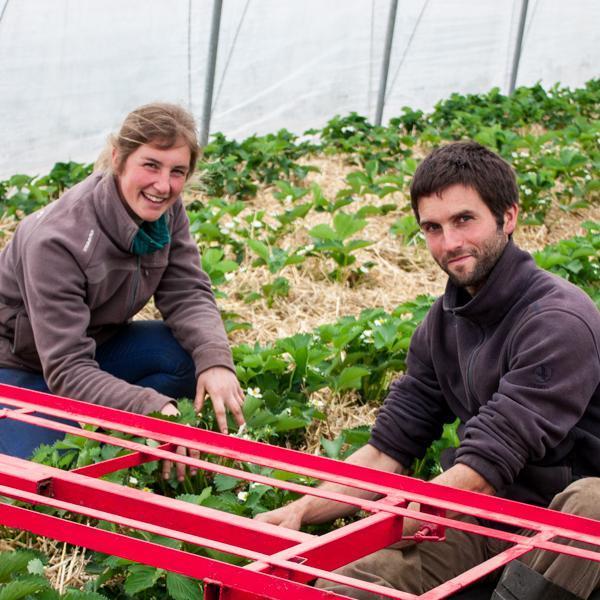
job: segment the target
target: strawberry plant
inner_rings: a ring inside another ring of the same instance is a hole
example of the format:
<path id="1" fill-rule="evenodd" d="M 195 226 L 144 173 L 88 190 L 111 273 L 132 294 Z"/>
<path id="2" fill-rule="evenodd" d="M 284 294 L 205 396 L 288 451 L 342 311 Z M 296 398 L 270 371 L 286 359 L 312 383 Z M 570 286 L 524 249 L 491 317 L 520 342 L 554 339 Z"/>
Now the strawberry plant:
<path id="1" fill-rule="evenodd" d="M 19 550 L 10 552 L 0 552 L 0 599 L 5 600 L 13 600 L 38 598 L 42 600 L 106 600 L 106 596 L 90 591 L 81 591 L 77 589 L 68 589 L 61 594 L 54 590 L 44 575 L 46 568 L 41 554 Z"/>
<path id="2" fill-rule="evenodd" d="M 52 200 L 56 199 L 63 191 L 87 177 L 92 171 L 93 166 L 72 162 L 67 163 L 56 163 L 48 175 L 41 177 L 18 174 L 11 177 L 7 180 L 0 181 L 0 215 L 7 214 L 18 218 L 40 208 Z"/>
<path id="3" fill-rule="evenodd" d="M 353 253 L 357 250 L 371 245 L 373 242 L 357 239 L 349 239 L 366 226 L 367 221 L 352 214 L 341 212 L 334 214 L 332 226 L 325 224 L 318 225 L 309 230 L 309 234 L 314 240 L 314 253 L 333 259 L 338 266 L 329 275 L 340 282 L 347 275 L 346 268 L 356 262 L 356 257 Z"/>
<path id="4" fill-rule="evenodd" d="M 582 225 L 586 231 L 586 235 L 563 240 L 540 251 L 533 254 L 537 264 L 541 267 L 554 273 L 568 280 L 582 288 L 594 301 L 600 307 L 600 223 L 586 222 Z"/>

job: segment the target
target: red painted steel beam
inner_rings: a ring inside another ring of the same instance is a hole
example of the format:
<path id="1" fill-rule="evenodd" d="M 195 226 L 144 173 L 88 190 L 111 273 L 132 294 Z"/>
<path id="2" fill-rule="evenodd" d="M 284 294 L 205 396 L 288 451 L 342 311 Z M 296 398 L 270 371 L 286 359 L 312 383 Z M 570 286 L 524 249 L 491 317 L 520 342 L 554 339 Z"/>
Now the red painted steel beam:
<path id="1" fill-rule="evenodd" d="M 566 546 L 547 541 L 558 535 L 599 545 L 599 522 L 500 499 L 443 487 L 400 476 L 234 438 L 149 418 L 41 394 L 48 405 L 40 409 L 37 402 L 39 393 L 20 390 L 15 398 L 5 401 L 17 409 L 1 411 L 4 417 L 66 431 L 133 450 L 138 456 L 130 455 L 129 461 L 166 459 L 278 487 L 350 504 L 374 512 L 372 516 L 316 539 L 312 536 L 294 540 L 270 555 L 255 551 L 242 549 L 240 553 L 256 562 L 240 571 L 265 576 L 278 573 L 290 583 L 322 577 L 394 598 L 411 598 L 415 596 L 385 589 L 381 591 L 368 584 L 324 572 L 321 567 L 333 568 L 350 561 L 353 554 L 360 556 L 366 539 L 372 546 L 366 553 L 383 546 L 390 529 L 396 529 L 390 539 L 400 536 L 402 517 L 407 516 L 442 527 L 450 527 L 505 540 L 516 544 L 505 552 L 429 592 L 426 599 L 442 598 L 503 565 L 513 558 L 536 548 L 555 551 L 599 561 L 600 553 Z M 229 458 L 281 469 L 388 495 L 384 500 L 376 502 L 324 491 L 174 454 L 165 448 L 153 448 L 94 432 L 84 431 L 28 414 L 34 411 L 91 423 L 105 429 L 114 429 L 172 444 L 183 445 Z M 0 457 L 4 474 L 12 486 L 19 485 L 47 493 L 51 491 L 74 501 L 89 491 L 87 483 L 69 478 L 83 475 L 61 472 L 50 478 L 38 465 L 28 466 L 23 476 L 11 468 L 10 459 Z M 437 514 L 431 515 L 406 509 L 407 500 L 424 502 L 423 510 L 453 509 L 460 512 L 515 525 L 540 532 L 531 538 L 447 518 Z M 214 585 L 223 598 L 259 598 L 255 590 L 236 589 L 221 577 Z M 107 502 L 111 511 L 116 498 L 104 496 L 108 491 L 103 486 L 98 502 Z M 132 521 L 130 517 L 112 514 L 112 520 L 122 524 Z M 197 535 L 195 541 L 214 545 L 223 544 Z M 138 528 L 155 531 L 158 526 L 144 521 Z M 187 540 L 185 532 L 169 530 L 174 538 Z M 97 467 L 107 473 L 122 461 Z M 238 544 L 218 546 L 234 553 L 239 549 Z M 96 509 L 76 507 L 83 514 L 93 515 Z M 116 423 L 107 411 L 118 413 Z M 10 387 L 0 385 L 0 395 Z M 61 501 L 45 499 L 45 503 Z"/>
<path id="2" fill-rule="evenodd" d="M 314 566 L 329 571 L 336 569 L 362 557 L 393 544 L 402 539 L 402 527 L 403 519 L 384 513 L 378 513 L 317 537 L 316 539 L 304 542 L 272 555 L 271 559 L 291 560 L 297 558 L 303 559 L 303 565 Z M 303 582 L 310 581 L 311 577 L 301 571 L 295 571 L 291 572 L 274 567 L 272 563 L 258 561 L 244 567 L 248 570 L 265 572 Z"/>
<path id="3" fill-rule="evenodd" d="M 95 463 L 71 470 L 71 472 L 81 474 L 90 477 L 101 477 L 107 474 L 158 460 L 155 457 L 141 452 L 131 452 L 129 454 Z M 172 451 L 177 447 L 171 443 L 165 443 L 159 446 L 159 450 Z"/>
<path id="4" fill-rule="evenodd" d="M 193 573 L 172 568 L 171 563 L 167 565 L 159 563 L 140 548 L 138 539 L 49 516 L 25 509 L 0 503 L 0 523 L 77 545 L 167 569 L 197 578 L 208 578 L 225 584 L 232 576 L 231 567 L 241 573 L 234 573 L 236 581 L 247 572 L 238 567 L 210 559 L 205 559 Z M 0 494 L 26 502 L 48 506 L 93 518 L 113 522 L 125 527 L 146 531 L 197 545 L 211 547 L 218 550 L 269 562 L 280 568 L 292 571 L 299 570 L 309 575 L 311 579 L 322 577 L 346 585 L 400 599 L 414 598 L 414 595 L 404 593 L 322 570 L 291 561 L 285 561 L 245 550 L 237 552 L 238 548 L 216 543 L 211 540 L 131 519 L 118 518 L 109 513 L 80 507 L 70 503 L 26 492 L 20 492 L 0 485 Z M 102 532 L 101 540 L 106 540 L 106 535 L 113 537 L 113 545 L 108 551 L 97 546 L 98 537 L 97 532 Z M 274 578 L 283 583 L 283 591 L 300 591 L 299 584 L 288 579 Z M 268 584 L 260 578 L 273 578 L 267 573 L 252 573 L 249 579 L 254 583 Z M 248 589 L 243 587 L 238 589 L 255 592 L 262 592 L 265 587 L 261 584 Z M 79 532 L 78 537 L 69 536 L 75 526 Z M 190 554 L 184 551 L 168 548 L 171 553 Z M 149 542 L 144 542 L 162 550 L 166 547 Z M 52 529 L 45 529 L 44 524 L 53 523 Z M 277 595 L 272 598 L 288 598 L 284 595 Z M 301 594 L 292 598 L 303 598 Z"/>
<path id="5" fill-rule="evenodd" d="M 289 465 L 294 464 L 294 472 L 311 477 L 361 488 L 385 495 L 401 492 L 407 499 L 432 504 L 450 510 L 523 528 L 530 528 L 536 524 L 547 524 L 582 533 L 600 536 L 600 522 L 582 518 L 508 500 L 443 486 L 392 473 L 387 473 L 300 452 L 190 427 L 105 407 L 0 384 L 0 396 L 3 403 L 26 408 L 43 408 L 48 414 L 72 418 L 74 414 L 83 418 L 79 420 L 162 441 L 195 448 L 205 452 L 278 469 L 289 470 Z"/>
<path id="6" fill-rule="evenodd" d="M 521 557 L 533 548 L 528 545 L 517 544 L 511 547 L 478 565 L 449 580 L 420 596 L 420 600 L 436 600 L 450 596 L 474 583 L 490 573 L 505 566 L 510 561 Z M 552 535 L 548 533 L 535 535 L 530 541 L 534 544 L 538 541 L 542 542 L 548 540 Z"/>
<path id="7" fill-rule="evenodd" d="M 292 545 L 313 538 L 304 533 L 269 525 L 265 527 L 252 520 L 209 508 L 174 499 L 166 499 L 159 495 L 74 473 L 0 454 L 0 484 L 36 492 L 31 482 L 44 481 L 47 491 L 44 495 L 66 502 L 149 523 L 159 524 L 168 528 L 212 538 L 221 542 L 269 553 L 280 551 Z M 23 487 L 18 484 L 19 480 L 23 482 Z"/>
<path id="8" fill-rule="evenodd" d="M 161 568 L 197 579 L 206 578 L 255 597 L 272 600 L 327 600 L 344 597 L 294 582 L 271 576 L 267 574 L 249 572 L 232 565 L 194 554 L 170 548 L 146 541 L 60 519 L 14 506 L 0 504 L 0 522 L 9 527 L 17 528 L 72 544 Z M 413 594 L 395 593 L 388 596 L 404 600 L 411 600 L 415 598 Z M 0 494 L 5 493 L 0 488 Z"/>
<path id="9" fill-rule="evenodd" d="M 111 437 L 105 434 L 83 430 L 63 424 L 44 420 L 38 417 L 17 412 L 13 418 L 32 424 L 44 424 L 93 439 L 135 450 L 146 452 L 162 459 L 174 461 L 228 475 L 286 489 L 300 493 L 305 493 L 355 506 L 368 511 L 383 511 L 443 526 L 448 526 L 473 532 L 477 527 L 480 534 L 503 539 L 507 539 L 504 531 L 449 520 L 433 515 L 424 515 L 419 512 L 346 495 L 327 491 L 320 488 L 312 488 L 286 481 L 281 481 L 231 468 L 142 445 L 138 443 Z M 559 524 L 551 527 L 555 534 L 591 543 L 598 543 L 598 536 L 581 533 L 564 526 L 561 522 L 575 523 L 582 527 L 599 528 L 600 524 L 596 521 L 545 509 L 537 509 L 538 511 L 552 513 Z M 467 514 L 476 514 L 486 519 L 494 518 L 494 513 L 481 509 L 460 505 L 454 510 Z M 540 528 L 541 523 L 505 517 L 505 521 L 511 524 L 518 523 L 521 527 L 536 530 Z M 446 502 L 432 501 L 430 497 L 413 495 L 414 499 L 444 508 L 450 504 Z M 570 548 L 563 552 L 583 557 L 582 550 Z M 488 500 L 488 496 L 470 493 L 475 498 Z M 342 467 L 348 463 L 328 460 Z M 512 503 L 527 509 L 534 508 L 524 504 Z M 508 501 L 501 499 L 495 499 L 501 504 Z M 290 471 L 290 465 L 286 462 L 285 467 Z M 188 427 L 178 426 L 187 431 Z M 359 483 L 355 482 L 355 487 L 359 487 Z M 380 473 L 384 477 L 388 473 Z M 462 491 L 449 488 L 457 492 Z M 178 440 L 173 443 L 179 444 Z"/>

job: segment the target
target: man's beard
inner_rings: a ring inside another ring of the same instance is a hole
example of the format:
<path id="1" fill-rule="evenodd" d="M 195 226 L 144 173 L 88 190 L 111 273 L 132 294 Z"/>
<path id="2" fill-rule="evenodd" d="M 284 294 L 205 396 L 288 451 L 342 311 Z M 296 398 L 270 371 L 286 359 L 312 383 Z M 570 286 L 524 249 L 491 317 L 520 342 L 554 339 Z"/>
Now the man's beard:
<path id="1" fill-rule="evenodd" d="M 482 287 L 501 255 L 506 245 L 507 241 L 505 234 L 500 228 L 494 237 L 486 241 L 480 249 L 465 249 L 455 252 L 449 253 L 443 257 L 442 262 L 438 262 L 439 266 L 447 273 L 451 282 L 457 287 L 472 288 L 477 291 Z M 448 267 L 448 262 L 453 259 L 466 254 L 472 256 L 476 261 L 474 267 L 471 271 L 462 273 L 452 272 Z"/>

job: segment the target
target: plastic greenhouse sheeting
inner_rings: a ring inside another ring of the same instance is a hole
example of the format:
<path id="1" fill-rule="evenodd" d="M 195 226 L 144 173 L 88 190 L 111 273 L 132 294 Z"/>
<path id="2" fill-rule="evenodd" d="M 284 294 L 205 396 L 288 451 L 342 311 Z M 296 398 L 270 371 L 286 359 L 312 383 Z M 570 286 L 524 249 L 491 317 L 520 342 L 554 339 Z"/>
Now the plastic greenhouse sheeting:
<path id="1" fill-rule="evenodd" d="M 199 121 L 201 116 L 213 1 L 207 0 L 0 0 L 0 178 L 19 172 L 44 174 L 57 160 L 93 161 L 129 109 L 154 100 L 177 101 L 191 108 Z M 283 126 L 299 134 L 311 127 L 321 127 L 331 116 L 355 111 L 374 119 L 390 0 L 223 0 L 211 129 L 238 138 L 275 131 Z M 403 105 L 426 109 L 453 92 L 484 92 L 495 86 L 508 90 L 522 0 L 398 0 L 383 122 L 401 112 Z M 517 85 L 532 84 L 577 86 L 600 73 L 600 2 L 596 0 L 530 0 Z"/>

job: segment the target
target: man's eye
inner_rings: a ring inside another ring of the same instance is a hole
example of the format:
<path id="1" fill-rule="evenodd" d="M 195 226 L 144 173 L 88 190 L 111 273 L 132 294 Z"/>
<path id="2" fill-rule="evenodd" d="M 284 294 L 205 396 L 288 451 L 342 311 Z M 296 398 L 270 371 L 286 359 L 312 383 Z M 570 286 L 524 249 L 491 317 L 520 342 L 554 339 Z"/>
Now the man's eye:
<path id="1" fill-rule="evenodd" d="M 157 164 L 156 163 L 148 162 L 143 166 L 154 169 L 157 168 Z"/>
<path id="2" fill-rule="evenodd" d="M 424 224 L 422 227 L 423 232 L 426 233 L 432 233 L 438 230 L 440 226 L 433 224 Z"/>

